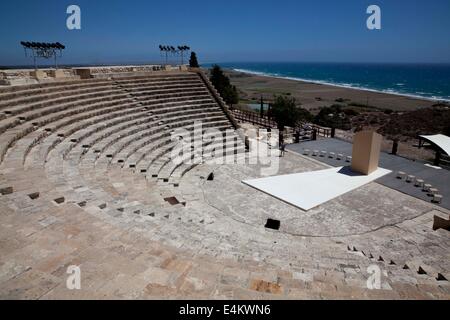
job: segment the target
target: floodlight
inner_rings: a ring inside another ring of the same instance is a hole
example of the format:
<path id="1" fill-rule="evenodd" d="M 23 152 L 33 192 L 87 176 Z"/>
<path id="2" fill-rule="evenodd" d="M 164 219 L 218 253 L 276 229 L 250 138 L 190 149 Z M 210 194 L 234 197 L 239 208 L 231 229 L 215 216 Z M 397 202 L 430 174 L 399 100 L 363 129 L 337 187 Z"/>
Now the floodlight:
<path id="1" fill-rule="evenodd" d="M 35 67 L 37 70 L 37 58 L 43 58 L 47 59 L 54 58 L 55 64 L 55 68 L 57 68 L 57 58 L 62 56 L 62 52 L 65 48 L 65 46 L 58 42 L 54 43 L 44 42 L 31 42 L 21 41 L 20 43 L 24 48 L 25 52 L 25 56 L 28 56 L 28 51 L 29 49 L 34 60 Z"/>

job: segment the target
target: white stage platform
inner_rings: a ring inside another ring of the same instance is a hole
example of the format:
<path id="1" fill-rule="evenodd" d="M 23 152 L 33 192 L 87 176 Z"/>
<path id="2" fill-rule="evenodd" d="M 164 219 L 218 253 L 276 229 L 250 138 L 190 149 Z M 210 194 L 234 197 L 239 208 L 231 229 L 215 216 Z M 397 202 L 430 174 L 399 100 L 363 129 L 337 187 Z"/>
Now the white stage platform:
<path id="1" fill-rule="evenodd" d="M 349 167 L 340 167 L 323 170 L 301 173 L 247 180 L 241 182 L 306 211 L 373 181 L 391 172 L 390 170 L 379 168 L 374 172 L 368 176 L 353 172 Z"/>

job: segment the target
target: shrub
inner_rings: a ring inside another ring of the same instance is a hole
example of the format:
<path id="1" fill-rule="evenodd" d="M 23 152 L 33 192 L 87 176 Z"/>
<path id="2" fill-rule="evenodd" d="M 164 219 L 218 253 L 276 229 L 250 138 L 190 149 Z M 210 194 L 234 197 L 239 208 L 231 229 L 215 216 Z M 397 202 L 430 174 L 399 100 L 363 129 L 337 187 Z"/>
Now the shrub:
<path id="1" fill-rule="evenodd" d="M 271 115 L 277 123 L 280 130 L 283 130 L 285 126 L 295 127 L 300 120 L 309 121 L 313 118 L 311 114 L 308 110 L 298 107 L 297 107 L 295 98 L 293 98 L 286 96 L 275 96 L 274 102 L 271 109 Z"/>
<path id="2" fill-rule="evenodd" d="M 323 107 L 318 114 L 314 119 L 314 123 L 315 123 L 321 126 L 329 127 L 333 128 L 333 127 L 338 129 L 347 130 L 351 129 L 351 123 L 349 118 L 342 110 L 342 106 L 337 104 L 330 107 Z"/>
<path id="3" fill-rule="evenodd" d="M 230 83 L 230 80 L 223 72 L 219 65 L 214 65 L 211 71 L 210 81 L 214 86 L 225 101 L 226 103 L 231 105 L 239 103 L 239 96 L 237 88 Z"/>

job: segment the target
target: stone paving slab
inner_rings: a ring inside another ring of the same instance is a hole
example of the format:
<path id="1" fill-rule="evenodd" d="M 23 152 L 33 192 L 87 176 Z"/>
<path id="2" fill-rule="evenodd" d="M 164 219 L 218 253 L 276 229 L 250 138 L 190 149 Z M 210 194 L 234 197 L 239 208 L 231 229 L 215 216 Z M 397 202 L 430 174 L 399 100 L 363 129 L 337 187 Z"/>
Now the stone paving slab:
<path id="1" fill-rule="evenodd" d="M 167 137 L 144 135 L 146 128 L 153 134 L 166 128 L 155 130 L 146 118 L 140 118 L 125 112 L 99 125 L 73 123 L 64 129 L 61 143 L 55 133 L 21 132 L 28 124 L 10 130 L 15 143 L 5 148 L 6 156 L 0 167 L 0 297 L 6 299 L 238 299 L 331 299 L 354 298 L 361 299 L 414 298 L 449 299 L 450 241 L 447 229 L 432 230 L 433 216 L 447 217 L 448 211 L 377 183 L 370 183 L 306 212 L 288 205 L 242 184 L 240 180 L 260 177 L 261 165 L 197 165 L 177 176 L 178 186 L 151 178 L 113 161 L 122 156 L 132 161 L 132 151 L 140 152 L 144 141 L 161 142 L 151 160 L 163 164 L 168 152 L 162 152 Z M 327 168 L 324 163 L 288 152 L 280 161 L 280 174 L 315 171 Z M 382 289 L 375 292 L 365 287 L 370 265 L 378 265 L 383 271 Z M 146 93 L 141 101 L 163 118 L 167 110 L 155 103 L 168 102 L 183 106 L 183 97 L 159 101 Z M 67 268 L 73 265 L 81 267 L 81 290 L 69 290 L 66 286 Z M 149 79 L 124 80 L 137 94 L 146 87 L 138 84 Z M 280 219 L 281 229 L 274 230 L 265 227 L 268 218 Z M 73 111 L 96 112 L 80 102 Z M 63 123 L 70 118 L 59 118 L 40 129 Z M 163 199 L 173 197 L 182 203 L 172 205 Z M 183 127 L 188 122 L 169 122 Z M 214 172 L 214 180 L 205 179 Z M 38 134 L 41 139 L 32 145 Z M 25 90 L 24 97 L 33 93 Z M 189 112 L 195 120 L 195 111 Z"/>

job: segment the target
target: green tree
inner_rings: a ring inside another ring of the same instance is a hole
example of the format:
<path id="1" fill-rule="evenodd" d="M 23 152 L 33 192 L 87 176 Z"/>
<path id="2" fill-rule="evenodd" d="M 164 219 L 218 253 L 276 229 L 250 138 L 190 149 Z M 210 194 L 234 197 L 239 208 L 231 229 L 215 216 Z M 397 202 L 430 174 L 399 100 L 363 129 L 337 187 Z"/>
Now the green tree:
<path id="1" fill-rule="evenodd" d="M 304 109 L 297 106 L 295 98 L 280 95 L 275 97 L 274 103 L 272 105 L 271 111 L 271 115 L 277 123 L 279 130 L 284 130 L 285 126 L 295 127 L 300 120 L 310 120 L 312 116 L 308 111 Z"/>
<path id="2" fill-rule="evenodd" d="M 189 59 L 189 64 L 191 68 L 199 68 L 199 65 L 196 54 L 195 52 L 191 52 L 190 61 Z"/>
<path id="3" fill-rule="evenodd" d="M 211 82 L 227 104 L 231 105 L 235 104 L 239 102 L 239 96 L 237 88 L 230 83 L 230 79 L 224 74 L 222 69 L 217 65 L 213 65 L 211 71 L 210 80 Z"/>
<path id="4" fill-rule="evenodd" d="M 227 86 L 226 88 L 225 86 L 222 96 L 223 98 L 226 102 L 228 104 L 232 107 L 233 105 L 238 103 L 239 101 L 239 95 L 236 87 L 234 86 Z"/>
<path id="5" fill-rule="evenodd" d="M 343 111 L 341 105 L 336 104 L 329 107 L 323 107 L 314 119 L 314 123 L 315 123 L 321 126 L 347 130 L 351 129 L 351 124 L 349 116 Z"/>

